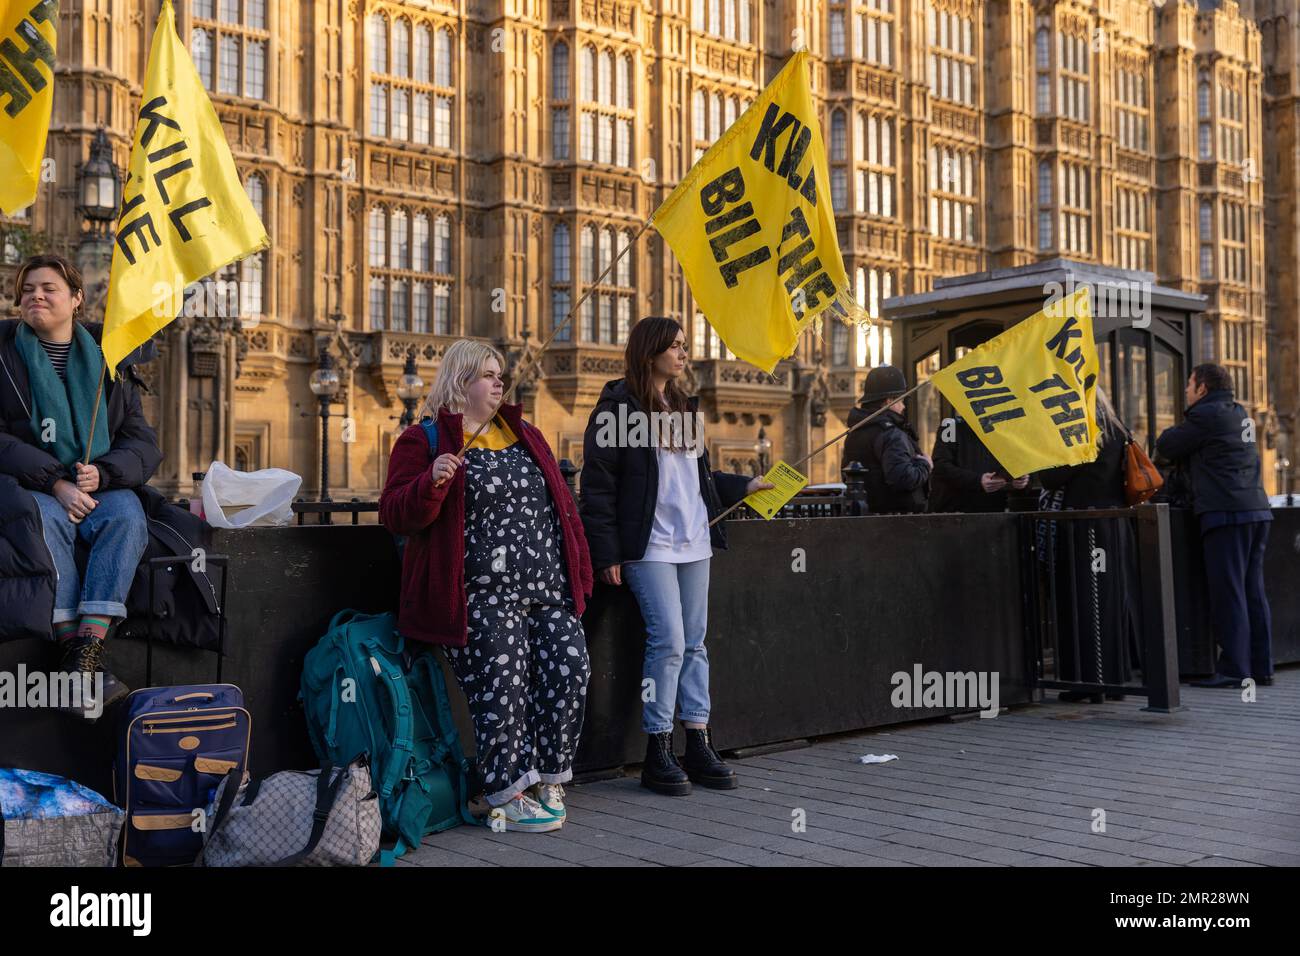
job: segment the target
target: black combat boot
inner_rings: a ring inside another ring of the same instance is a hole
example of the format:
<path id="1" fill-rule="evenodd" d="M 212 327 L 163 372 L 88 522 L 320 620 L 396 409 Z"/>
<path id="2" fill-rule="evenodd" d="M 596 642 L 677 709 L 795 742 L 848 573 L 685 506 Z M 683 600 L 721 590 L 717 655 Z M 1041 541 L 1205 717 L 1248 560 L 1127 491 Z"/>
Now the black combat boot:
<path id="1" fill-rule="evenodd" d="M 687 746 L 683 762 L 686 773 L 691 781 L 709 788 L 724 790 L 737 789 L 738 783 L 735 772 L 725 764 L 712 745 L 708 729 L 697 729 L 685 728 Z"/>
<path id="2" fill-rule="evenodd" d="M 97 720 L 109 706 L 128 695 L 131 690 L 103 665 L 104 644 L 100 639 L 92 636 L 71 637 L 65 642 L 59 668 L 60 672 L 75 676 L 75 680 L 64 683 L 73 698 L 61 701 L 57 709 L 90 722 Z"/>
<path id="3" fill-rule="evenodd" d="M 672 731 L 661 733 L 648 735 L 647 747 L 641 780 L 642 786 L 665 795 L 688 795 L 691 791 L 691 781 L 678 763 L 672 747 Z"/>

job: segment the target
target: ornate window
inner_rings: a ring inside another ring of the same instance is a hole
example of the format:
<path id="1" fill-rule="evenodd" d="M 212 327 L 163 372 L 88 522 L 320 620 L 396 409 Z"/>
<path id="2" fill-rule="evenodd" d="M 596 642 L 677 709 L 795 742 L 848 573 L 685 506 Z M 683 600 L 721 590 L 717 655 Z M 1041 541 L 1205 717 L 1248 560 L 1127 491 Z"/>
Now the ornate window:
<path id="1" fill-rule="evenodd" d="M 854 20 L 854 55 L 881 66 L 892 67 L 894 63 L 893 50 L 894 25 L 893 8 L 894 0 L 868 0 L 865 10 L 858 13 Z"/>
<path id="2" fill-rule="evenodd" d="M 377 13 L 367 18 L 367 55 L 370 80 L 369 93 L 370 135 L 450 149 L 454 145 L 452 116 L 455 92 L 452 86 L 452 36 L 449 29 L 433 27 L 426 23 L 414 24 L 402 17 L 391 24 L 385 15 Z"/>
<path id="3" fill-rule="evenodd" d="M 932 96 L 970 106 L 976 105 L 975 73 L 976 69 L 973 19 L 934 4 L 927 7 L 927 33 L 929 50 L 927 64 L 929 88 Z"/>
<path id="4" fill-rule="evenodd" d="M 572 305 L 572 273 L 571 264 L 572 254 L 570 229 L 566 223 L 559 222 L 555 225 L 552 235 L 552 273 L 551 277 L 552 289 L 552 329 L 559 327 L 567 315 Z M 556 341 L 571 341 L 571 325 L 563 328 L 556 336 Z"/>
<path id="5" fill-rule="evenodd" d="M 260 100 L 266 99 L 267 54 L 270 36 L 267 26 L 266 0 L 221 0 L 219 9 L 214 11 L 214 0 L 197 0 L 193 5 L 193 26 L 191 34 L 192 59 L 205 90 Z"/>
<path id="6" fill-rule="evenodd" d="M 552 157 L 557 160 L 568 160 L 570 156 L 570 102 L 569 46 L 561 40 L 552 48 L 551 80 Z"/>
<path id="7" fill-rule="evenodd" d="M 931 145 L 929 152 L 929 174 L 930 192 L 929 209 L 931 234 L 946 239 L 969 243 L 976 242 L 976 202 L 978 195 L 978 184 L 976 180 L 976 154 L 971 150 L 948 144 Z"/>
<path id="8" fill-rule="evenodd" d="M 451 293 L 454 283 L 451 238 L 451 219 L 449 213 L 420 209 L 410 213 L 407 209 L 376 205 L 368 211 L 368 306 L 369 328 L 377 330 L 428 332 L 451 335 Z"/>

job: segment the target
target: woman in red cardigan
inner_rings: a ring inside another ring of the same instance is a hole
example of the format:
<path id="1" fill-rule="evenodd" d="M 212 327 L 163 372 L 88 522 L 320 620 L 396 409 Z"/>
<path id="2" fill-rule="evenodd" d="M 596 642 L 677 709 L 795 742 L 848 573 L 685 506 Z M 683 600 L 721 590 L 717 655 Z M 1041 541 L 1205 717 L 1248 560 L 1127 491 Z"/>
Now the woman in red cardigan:
<path id="1" fill-rule="evenodd" d="M 446 350 L 422 414 L 436 419 L 438 448 L 433 449 L 422 425 L 410 426 L 395 443 L 380 506 L 380 519 L 392 533 L 408 536 L 403 562 L 398 629 L 409 638 L 444 645 L 474 721 L 478 761 L 493 819 L 510 831 L 543 832 L 560 828 L 566 818 L 563 783 L 569 782 L 583 720 L 589 665 L 580 616 L 593 587 L 590 557 L 574 499 L 541 432 L 522 419 L 520 405 L 501 405 L 503 357 L 487 344 L 463 339 Z M 460 458 L 455 453 L 481 425 L 487 426 Z"/>

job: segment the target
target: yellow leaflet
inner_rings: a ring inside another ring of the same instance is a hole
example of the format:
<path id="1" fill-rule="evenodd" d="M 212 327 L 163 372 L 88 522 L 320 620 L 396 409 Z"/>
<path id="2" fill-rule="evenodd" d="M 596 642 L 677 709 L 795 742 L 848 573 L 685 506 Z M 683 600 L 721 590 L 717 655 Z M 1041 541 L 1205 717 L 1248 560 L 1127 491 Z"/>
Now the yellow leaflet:
<path id="1" fill-rule="evenodd" d="M 1096 384 L 1099 371 L 1087 285 L 1068 297 L 1049 300 L 1046 308 L 968 353 L 933 376 L 931 380 L 1012 477 L 1017 477 L 1053 466 L 1088 463 L 1096 459 Z"/>
<path id="2" fill-rule="evenodd" d="M 103 349 L 110 375 L 118 362 L 177 316 L 184 287 L 270 244 L 267 234 L 242 185 L 220 123 L 188 53 L 176 33 L 174 11 L 170 0 L 165 1 L 154 35 L 116 236 L 106 308 Z"/>
<path id="3" fill-rule="evenodd" d="M 766 520 L 770 520 L 779 510 L 808 484 L 808 478 L 783 461 L 778 461 L 764 477 L 764 480 L 774 485 L 773 489 L 759 491 L 747 496 L 744 501 Z"/>
<path id="4" fill-rule="evenodd" d="M 0 0 L 0 42 L 6 53 L 0 59 L 0 211 L 10 215 L 30 205 L 36 197 L 51 115 L 54 87 L 53 76 L 56 54 L 56 24 L 58 9 L 57 0 Z"/>
<path id="5" fill-rule="evenodd" d="M 799 332 L 815 317 L 828 311 L 844 320 L 865 321 L 865 314 L 854 303 L 838 245 L 824 146 L 808 81 L 808 54 L 797 52 L 752 105 L 700 159 L 652 217 L 652 222 L 676 254 L 700 310 L 733 353 L 770 374 L 777 362 L 793 353 Z"/>

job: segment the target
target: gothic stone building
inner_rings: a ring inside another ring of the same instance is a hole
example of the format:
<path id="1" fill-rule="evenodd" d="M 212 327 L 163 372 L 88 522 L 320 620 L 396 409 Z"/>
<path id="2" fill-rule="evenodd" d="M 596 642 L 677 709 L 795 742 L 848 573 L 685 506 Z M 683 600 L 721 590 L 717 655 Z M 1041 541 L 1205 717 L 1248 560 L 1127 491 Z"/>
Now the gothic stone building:
<path id="1" fill-rule="evenodd" d="M 1233 370 L 1239 395 L 1260 422 L 1267 462 L 1295 456 L 1298 378 L 1300 0 L 411 0 L 176 0 L 178 27 L 211 94 L 248 192 L 273 238 L 270 250 L 227 271 L 239 284 L 234 303 L 208 297 L 162 333 L 147 403 L 167 454 L 158 485 L 186 494 L 193 473 L 217 458 L 243 470 L 277 465 L 304 474 L 307 495 L 318 485 L 319 407 L 307 384 L 323 343 L 339 361 L 343 385 L 329 424 L 334 495 L 373 496 L 381 486 L 401 407 L 395 390 L 409 349 L 427 383 L 454 338 L 475 335 L 500 345 L 514 363 L 550 331 L 714 139 L 741 113 L 799 45 L 811 50 L 845 264 L 862 303 L 877 316 L 886 297 L 929 290 L 935 278 L 1061 257 L 1149 272 L 1158 284 L 1208 295 L 1203 348 Z M 870 366 L 892 357 L 891 329 L 880 324 L 867 333 L 828 324 L 769 376 L 731 357 L 699 313 L 665 243 L 647 231 L 519 389 L 527 411 L 563 458 L 580 459 L 583 426 L 603 382 L 618 376 L 627 327 L 645 314 L 669 314 L 685 324 L 693 352 L 689 385 L 701 396 L 714 462 L 736 471 L 754 468 L 759 427 L 790 461 L 839 430 Z M 106 129 L 118 166 L 125 167 L 159 0 L 65 0 L 60 4 L 59 59 L 48 177 L 33 207 L 4 225 L 7 260 L 37 246 L 82 254 L 102 302 L 103 248 L 83 240 L 74 175 L 98 126 Z M 836 478 L 840 455 L 831 451 L 811 467 L 814 481 Z"/>

